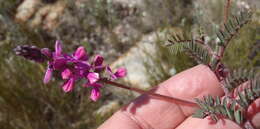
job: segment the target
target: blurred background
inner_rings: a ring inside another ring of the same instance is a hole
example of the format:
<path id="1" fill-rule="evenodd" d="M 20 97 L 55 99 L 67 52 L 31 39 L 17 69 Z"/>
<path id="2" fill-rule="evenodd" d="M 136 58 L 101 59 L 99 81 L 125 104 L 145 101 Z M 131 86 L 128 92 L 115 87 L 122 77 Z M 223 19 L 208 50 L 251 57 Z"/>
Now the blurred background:
<path id="1" fill-rule="evenodd" d="M 144 89 L 149 89 L 177 73 L 196 64 L 192 59 L 183 54 L 172 55 L 164 46 L 170 34 L 175 33 L 186 35 L 187 37 L 191 35 L 198 35 L 199 30 L 204 30 L 208 43 L 217 40 L 215 33 L 221 25 L 223 18 L 223 11 L 225 0 L 0 0 L 0 119 L 0 129 L 95 129 L 115 111 L 125 104 L 134 99 L 138 94 L 108 86 L 103 89 L 101 99 L 97 102 L 90 101 L 89 96 L 89 91 L 81 87 L 80 81 L 74 91 L 70 93 L 64 93 L 60 87 L 62 81 L 58 79 L 54 79 L 47 85 L 43 85 L 42 81 L 46 66 L 46 64 L 37 64 L 14 55 L 13 48 L 18 45 L 25 44 L 53 48 L 56 39 L 62 40 L 65 51 L 71 52 L 81 45 L 85 46 L 90 56 L 96 54 L 100 54 L 104 56 L 107 64 L 111 64 L 112 69 L 119 67 L 126 67 L 128 71 L 128 76 L 124 79 L 119 81 L 126 84 Z M 232 0 L 231 13 L 235 15 L 239 14 L 239 10 L 251 8 L 254 13 L 252 22 L 244 27 L 232 42 L 225 54 L 225 64 L 233 70 L 240 67 L 245 68 L 260 67 L 260 0 Z"/>

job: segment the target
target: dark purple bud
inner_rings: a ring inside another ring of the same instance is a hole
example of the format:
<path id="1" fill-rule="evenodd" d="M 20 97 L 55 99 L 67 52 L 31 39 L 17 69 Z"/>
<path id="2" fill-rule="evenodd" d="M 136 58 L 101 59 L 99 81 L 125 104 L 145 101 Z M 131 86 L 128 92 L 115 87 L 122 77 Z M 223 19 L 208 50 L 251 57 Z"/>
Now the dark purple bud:
<path id="1" fill-rule="evenodd" d="M 42 48 L 41 51 L 41 53 L 49 58 L 52 58 L 52 54 L 51 50 L 50 50 L 47 48 Z"/>
<path id="2" fill-rule="evenodd" d="M 219 80 L 222 80 L 227 77 L 230 72 L 223 64 L 219 64 L 215 72 L 217 77 L 218 77 Z"/>
<path id="3" fill-rule="evenodd" d="M 102 56 L 98 55 L 96 55 L 94 59 L 94 65 L 97 66 L 101 66 L 103 62 L 104 58 Z"/>
<path id="4" fill-rule="evenodd" d="M 22 56 L 27 59 L 32 60 L 36 62 L 41 63 L 47 60 L 46 56 L 42 54 L 40 49 L 35 46 L 23 45 L 19 46 L 21 45 L 18 46 L 15 48 L 14 49 L 15 54 L 21 56 Z"/>

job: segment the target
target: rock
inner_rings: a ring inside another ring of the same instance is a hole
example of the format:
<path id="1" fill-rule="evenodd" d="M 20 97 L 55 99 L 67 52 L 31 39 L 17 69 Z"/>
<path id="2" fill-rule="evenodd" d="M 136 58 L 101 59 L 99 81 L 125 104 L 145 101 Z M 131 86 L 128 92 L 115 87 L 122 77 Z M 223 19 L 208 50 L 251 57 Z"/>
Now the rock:
<path id="1" fill-rule="evenodd" d="M 120 42 L 124 44 L 125 44 L 129 42 L 135 42 L 133 41 L 139 38 L 140 38 L 141 32 L 137 30 L 137 29 L 133 27 L 128 23 L 123 23 L 121 24 L 120 24 L 113 29 L 114 34 L 118 37 L 117 38 L 119 41 Z"/>
<path id="2" fill-rule="evenodd" d="M 161 55 L 161 51 L 159 51 L 159 46 L 157 45 L 163 45 L 155 42 L 164 42 L 166 38 L 167 32 L 165 29 L 164 31 L 160 31 L 149 33 L 151 34 L 144 35 L 142 39 L 133 47 L 125 54 L 118 59 L 111 65 L 112 69 L 115 69 L 119 67 L 125 67 L 127 70 L 128 75 L 127 76 L 124 80 L 126 84 L 130 84 L 131 86 L 136 87 L 143 89 L 147 89 L 151 88 L 154 81 L 156 80 L 160 81 L 165 78 L 163 78 L 163 74 L 168 74 L 165 76 L 170 76 L 171 74 L 175 74 L 175 72 L 174 68 L 163 61 L 160 56 Z"/>
<path id="3" fill-rule="evenodd" d="M 119 3 L 123 5 L 130 6 L 128 7 L 140 6 L 144 4 L 144 0 L 111 0 L 111 2 Z"/>
<path id="4" fill-rule="evenodd" d="M 17 13 L 15 17 L 16 20 L 21 22 L 25 22 L 26 21 L 33 16 L 33 15 L 41 3 L 41 0 L 24 0 L 22 4 L 17 8 Z"/>
<path id="5" fill-rule="evenodd" d="M 41 25 L 42 25 L 42 28 L 46 30 L 51 30 L 55 29 L 58 25 L 59 21 L 59 17 L 61 17 L 66 6 L 66 4 L 64 1 L 60 1 L 50 4 L 44 4 L 39 0 L 26 0 L 18 7 L 16 16 L 16 20 L 23 23 L 28 23 L 31 28 L 37 27 Z"/>
<path id="6" fill-rule="evenodd" d="M 65 2 L 60 1 L 60 2 L 55 3 L 57 4 L 52 5 L 48 14 L 46 15 L 45 20 L 43 23 L 44 24 L 43 28 L 46 29 L 51 30 L 55 29 L 58 25 L 59 21 L 59 17 L 63 15 L 63 12 L 66 6 Z"/>

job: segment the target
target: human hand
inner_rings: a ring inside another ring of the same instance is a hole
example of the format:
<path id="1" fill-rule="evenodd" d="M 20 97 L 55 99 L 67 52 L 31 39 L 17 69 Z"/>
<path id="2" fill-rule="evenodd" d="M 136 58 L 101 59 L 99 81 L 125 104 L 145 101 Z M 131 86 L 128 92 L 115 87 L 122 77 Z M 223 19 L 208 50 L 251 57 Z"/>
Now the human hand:
<path id="1" fill-rule="evenodd" d="M 216 123 L 209 119 L 200 119 L 191 117 L 192 113 L 196 110 L 197 107 L 180 103 L 172 103 L 161 100 L 155 99 L 151 97 L 146 95 L 142 95 L 132 102 L 117 112 L 97 129 L 175 129 L 188 129 L 192 128 L 197 129 L 217 129 L 221 128 L 232 129 L 241 129 L 241 127 L 231 121 L 226 119 L 220 120 Z M 173 97 L 179 98 L 187 100 L 192 100 L 195 98 L 201 98 L 206 95 L 219 96 L 224 94 L 219 82 L 215 75 L 206 65 L 200 65 L 180 73 L 173 77 L 160 84 L 159 86 L 152 90 L 152 92 Z M 258 108 L 259 109 L 260 105 L 259 103 Z"/>

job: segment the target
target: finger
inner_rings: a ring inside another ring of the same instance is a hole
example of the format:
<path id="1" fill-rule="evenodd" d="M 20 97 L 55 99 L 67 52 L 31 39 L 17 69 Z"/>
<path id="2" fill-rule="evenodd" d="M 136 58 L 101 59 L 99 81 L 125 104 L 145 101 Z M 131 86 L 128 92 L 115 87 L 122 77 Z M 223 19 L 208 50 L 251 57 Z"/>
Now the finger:
<path id="1" fill-rule="evenodd" d="M 256 99 L 252 104 L 251 103 L 247 111 L 247 117 L 250 121 L 251 118 L 252 123 L 255 127 L 259 129 L 260 127 L 260 121 L 259 123 L 260 119 L 260 98 Z"/>
<path id="2" fill-rule="evenodd" d="M 206 118 L 204 119 L 194 118 L 190 117 L 188 118 L 175 129 L 190 129 L 191 127 L 195 129 L 243 129 L 240 126 L 236 124 L 232 121 L 225 119 L 224 120 L 220 120 L 216 123 L 211 120 Z"/>
<path id="3" fill-rule="evenodd" d="M 195 108 L 188 105 L 181 104 L 177 103 L 171 103 L 161 100 L 155 99 L 151 97 L 146 95 L 142 95 L 125 107 L 116 113 L 108 120 L 102 125 L 101 125 L 99 129 L 153 129 L 171 129 L 176 127 L 188 116 L 192 114 Z M 209 95 L 209 94 L 214 96 L 223 94 L 223 91 L 220 87 L 220 85 L 215 75 L 206 65 L 200 65 L 180 73 L 164 82 L 154 89 L 153 91 L 157 93 L 165 95 L 193 101 L 194 98 L 200 98 L 205 95 Z"/>

